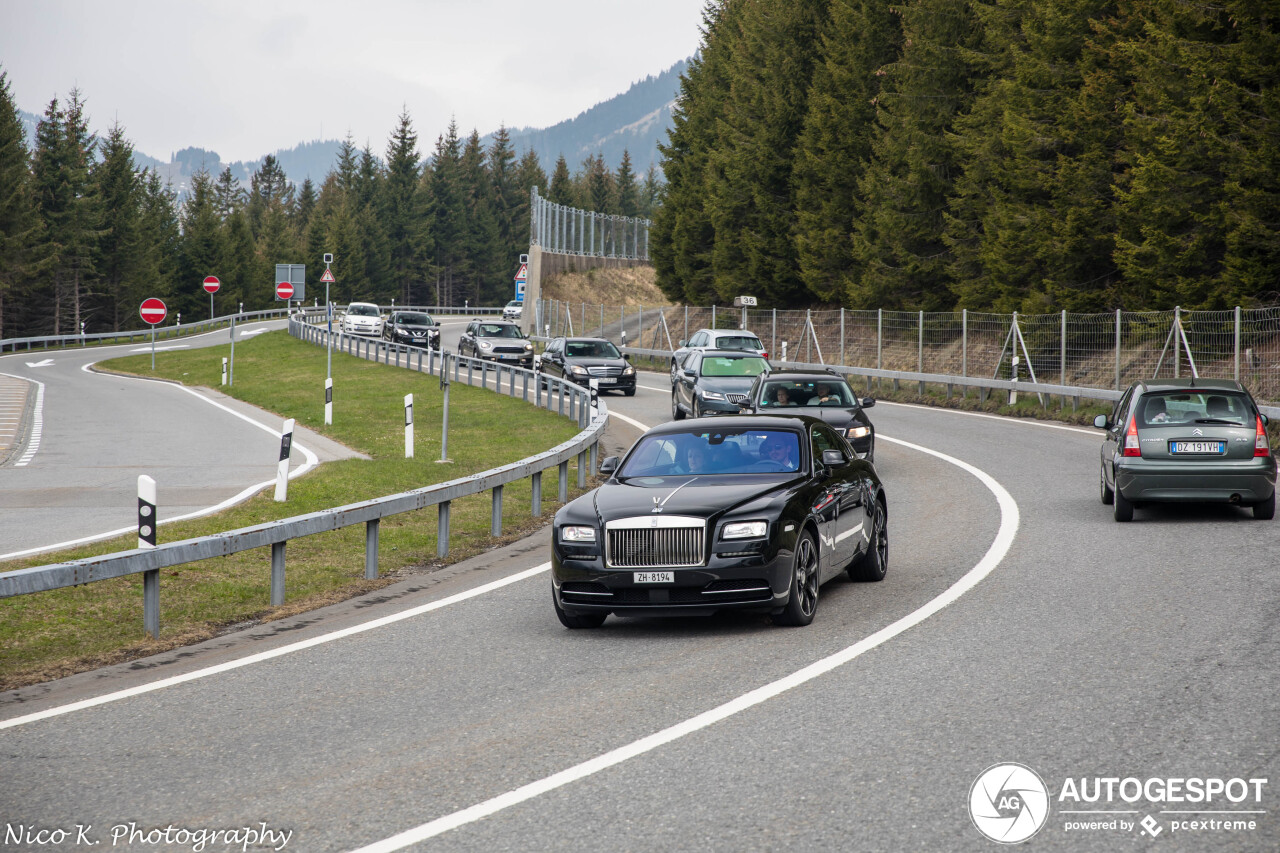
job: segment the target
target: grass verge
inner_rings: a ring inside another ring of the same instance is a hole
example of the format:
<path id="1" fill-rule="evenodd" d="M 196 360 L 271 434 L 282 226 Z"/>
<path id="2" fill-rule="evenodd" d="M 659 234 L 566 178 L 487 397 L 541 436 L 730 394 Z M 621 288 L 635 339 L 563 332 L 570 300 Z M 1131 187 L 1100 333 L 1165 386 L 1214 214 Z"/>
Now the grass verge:
<path id="1" fill-rule="evenodd" d="M 270 548 L 266 548 L 161 570 L 160 638 L 150 639 L 142 631 L 142 575 L 0 600 L 0 689 L 15 688 L 201 641 L 230 629 L 281 618 L 358 595 L 416 573 L 469 557 L 537 529 L 552 515 L 559 486 L 557 469 L 543 472 L 543 519 L 533 519 L 530 481 L 505 486 L 503 537 L 490 537 L 490 499 L 487 493 L 451 503 L 450 555 L 443 561 L 436 560 L 436 511 L 410 513 L 383 519 L 379 532 L 380 579 L 364 581 L 364 525 L 291 541 L 287 550 L 286 605 L 270 608 Z M 442 411 L 438 378 L 333 353 L 332 370 L 335 390 L 334 425 L 323 425 L 326 351 L 277 331 L 236 343 L 234 386 L 221 389 L 373 457 L 328 463 L 290 483 L 287 503 L 275 503 L 271 489 L 216 516 L 159 526 L 160 541 L 179 541 L 388 495 L 475 473 L 539 453 L 574 436 L 578 427 L 565 418 L 493 392 L 456 383 L 450 387 L 449 464 L 439 464 Z M 222 358 L 230 347 L 162 352 L 152 373 L 150 353 L 102 363 L 99 368 L 219 388 Z M 133 535 L 0 564 L 3 572 L 134 548 L 137 537 Z M 415 459 L 404 459 L 403 398 L 414 393 Z M 569 463 L 570 494 L 576 494 L 576 464 Z"/>

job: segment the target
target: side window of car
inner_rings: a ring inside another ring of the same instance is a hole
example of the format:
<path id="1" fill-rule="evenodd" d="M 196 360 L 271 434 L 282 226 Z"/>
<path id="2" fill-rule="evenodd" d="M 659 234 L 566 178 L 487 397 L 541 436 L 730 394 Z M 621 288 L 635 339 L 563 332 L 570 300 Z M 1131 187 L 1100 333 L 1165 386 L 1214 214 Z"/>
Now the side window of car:
<path id="1" fill-rule="evenodd" d="M 696 347 L 705 345 L 706 337 L 706 333 L 700 332 L 695 334 L 689 345 L 692 347 Z"/>
<path id="2" fill-rule="evenodd" d="M 697 373 L 701 359 L 701 354 L 696 351 L 691 353 L 685 360 L 683 367 L 686 370 L 691 370 Z"/>
<path id="3" fill-rule="evenodd" d="M 814 426 L 812 434 L 815 466 L 821 463 L 822 452 L 826 450 L 837 450 L 845 456 L 845 448 L 833 433 L 828 428 L 821 426 Z"/>
<path id="4" fill-rule="evenodd" d="M 1117 403 L 1111 415 L 1111 422 L 1118 425 L 1125 417 L 1128 411 L 1129 403 L 1133 395 L 1134 388 L 1131 385 Z"/>

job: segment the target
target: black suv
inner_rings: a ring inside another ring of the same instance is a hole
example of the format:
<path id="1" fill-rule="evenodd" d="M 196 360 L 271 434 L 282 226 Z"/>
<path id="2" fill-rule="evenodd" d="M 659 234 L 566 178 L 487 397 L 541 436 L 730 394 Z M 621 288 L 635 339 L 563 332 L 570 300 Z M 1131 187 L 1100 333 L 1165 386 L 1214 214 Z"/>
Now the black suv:
<path id="1" fill-rule="evenodd" d="M 383 336 L 391 342 L 420 347 L 428 347 L 434 350 L 440 350 L 440 326 L 429 314 L 419 311 L 393 311 L 384 323 Z"/>
<path id="2" fill-rule="evenodd" d="M 752 386 L 747 398 L 739 405 L 744 413 L 803 414 L 821 418 L 849 442 L 860 458 L 874 462 L 875 429 L 864 410 L 875 405 L 874 397 L 859 399 L 842 376 L 831 371 L 796 369 L 760 375 Z"/>
<path id="3" fill-rule="evenodd" d="M 549 342 L 540 359 L 540 369 L 549 375 L 560 376 L 587 387 L 592 379 L 597 379 L 599 391 L 612 390 L 622 391 L 627 397 L 636 394 L 636 370 L 628 363 L 630 356 L 621 354 L 612 342 L 598 338 L 557 337 Z"/>
<path id="4" fill-rule="evenodd" d="M 486 360 L 517 365 L 526 368 L 532 368 L 534 356 L 532 343 L 526 339 L 519 326 L 509 321 L 473 319 L 462 334 L 459 341 L 459 354 Z"/>

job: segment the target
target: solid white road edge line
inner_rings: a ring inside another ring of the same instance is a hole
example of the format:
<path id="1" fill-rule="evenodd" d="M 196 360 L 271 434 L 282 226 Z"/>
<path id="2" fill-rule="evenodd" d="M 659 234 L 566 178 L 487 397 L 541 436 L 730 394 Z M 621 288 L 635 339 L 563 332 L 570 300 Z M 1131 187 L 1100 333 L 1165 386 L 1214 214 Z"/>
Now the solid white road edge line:
<path id="1" fill-rule="evenodd" d="M 615 417 L 632 426 L 638 429 L 642 432 L 646 432 L 651 428 L 646 425 L 636 420 L 612 410 L 610 410 L 609 415 L 611 417 Z"/>
<path id="2" fill-rule="evenodd" d="M 24 467 L 29 464 L 39 450 L 43 428 L 43 405 L 45 386 L 41 381 L 6 373 L 0 373 L 2 375 L 28 382 L 34 383 L 37 387 L 37 396 L 33 408 L 32 426 L 28 441 L 27 447 L 14 467 Z M 3 555 L 0 559 L 6 559 Z"/>
<path id="3" fill-rule="evenodd" d="M 961 597 L 993 571 L 1011 547 L 1019 525 L 1019 510 L 1012 496 L 990 475 L 963 461 L 915 444 L 881 436 L 879 440 L 888 441 L 933 456 L 957 466 L 978 478 L 995 496 L 1001 512 L 1001 523 L 993 543 L 978 564 L 940 595 L 906 616 L 841 651 L 822 659 L 791 674 L 678 724 L 560 772 L 473 806 L 442 817 L 357 850 L 352 853 L 389 853 L 436 836 L 577 781 L 698 731 L 764 702 L 847 663 L 924 621 Z"/>
<path id="4" fill-rule="evenodd" d="M 1101 438 L 1101 433 L 1095 429 L 1089 429 L 1067 425 L 1054 424 L 1008 416 L 994 415 L 940 407 L 924 406 L 916 404 L 900 403 L 892 401 L 877 401 L 877 405 L 884 405 L 926 410 L 936 412 L 947 412 L 953 414 L 988 419 L 994 419 L 1006 423 L 1015 423 L 1021 425 L 1060 430 Z"/>
<path id="5" fill-rule="evenodd" d="M 443 599 L 357 625 L 221 664 L 124 690 L 7 720 L 0 721 L 1 730 L 101 705 L 236 669 L 366 632 L 460 602 L 526 579 L 549 570 L 551 563 L 544 563 L 518 573 Z"/>

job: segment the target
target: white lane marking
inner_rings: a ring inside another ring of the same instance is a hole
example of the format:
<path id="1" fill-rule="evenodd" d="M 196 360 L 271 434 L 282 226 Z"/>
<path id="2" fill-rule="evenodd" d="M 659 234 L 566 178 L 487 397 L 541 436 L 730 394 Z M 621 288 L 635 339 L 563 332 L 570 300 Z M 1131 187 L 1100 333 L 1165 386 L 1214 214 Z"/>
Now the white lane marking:
<path id="1" fill-rule="evenodd" d="M 484 594 L 537 575 L 548 570 L 551 566 L 548 562 L 473 589 L 446 598 L 350 627 L 235 660 L 154 682 L 7 720 L 0 721 L 1 730 L 98 706 L 240 668 L 332 642 L 392 624 Z"/>
<path id="2" fill-rule="evenodd" d="M 669 387 L 665 389 L 651 387 L 637 384 L 637 388 L 650 391 L 666 394 L 672 393 L 672 389 Z"/>
<path id="3" fill-rule="evenodd" d="M 237 494 L 215 505 L 178 516 L 160 519 L 156 524 L 164 525 L 209 515 L 235 505 L 274 485 L 277 481 L 273 479 L 249 486 Z M 59 550 L 123 535 L 134 531 L 136 527 L 128 527 L 76 539 L 0 555 L 0 560 L 7 560 L 44 552 Z M 186 392 L 207 403 L 223 410 L 267 432 L 277 438 L 283 437 L 281 431 L 274 429 L 201 394 L 187 387 L 168 382 L 162 383 Z M 300 476 L 319 464 L 318 455 L 303 445 L 295 442 L 291 445 L 303 453 L 306 461 L 289 473 L 290 479 Z M 150 382 L 154 380 L 117 374 L 108 374 L 119 378 Z M 80 367 L 83 372 L 94 373 L 89 368 L 96 362 L 90 362 Z M 43 392 L 42 385 L 37 402 L 39 407 Z"/>
<path id="4" fill-rule="evenodd" d="M 990 475 L 963 461 L 915 444 L 880 436 L 884 440 L 930 455 L 957 466 L 978 478 L 995 496 L 1001 512 L 1001 523 L 994 541 L 979 563 L 944 592 L 913 612 L 858 642 L 793 673 L 680 723 L 565 770 L 470 807 L 441 817 L 378 842 L 360 848 L 352 853 L 388 853 L 434 837 L 577 781 L 701 730 L 775 697 L 849 662 L 924 621 L 958 599 L 993 571 L 1011 547 L 1019 525 L 1019 510 L 1012 496 Z"/>
<path id="5" fill-rule="evenodd" d="M 33 383 L 37 386 L 37 394 L 33 409 L 33 415 L 31 432 L 27 447 L 24 453 L 14 465 L 14 467 L 24 467 L 30 463 L 39 449 L 42 436 L 43 422 L 43 404 L 45 388 L 44 383 L 28 378 L 0 372 L 1 375 Z"/>
<path id="6" fill-rule="evenodd" d="M 609 416 L 611 417 L 615 417 L 636 428 L 643 432 L 647 432 L 650 428 L 650 427 L 636 420 L 621 414 L 610 409 Z"/>
<path id="7" fill-rule="evenodd" d="M 38 362 L 27 362 L 26 365 L 30 368 L 37 368 L 55 365 L 54 359 L 51 358 L 47 358 Z"/>
<path id="8" fill-rule="evenodd" d="M 135 353 L 157 352 L 189 348 L 188 344 L 181 344 L 179 345 L 174 345 L 158 346 L 154 348 L 146 347 L 136 348 L 131 351 Z"/>
<path id="9" fill-rule="evenodd" d="M 1067 431 L 1101 438 L 1101 432 L 1096 429 L 1089 429 L 1073 426 L 1052 424 L 1021 418 L 972 412 L 941 407 L 924 406 L 916 404 L 899 403 L 891 401 L 877 401 L 877 405 L 884 405 L 927 410 L 933 412 L 945 412 L 979 418 L 998 420 L 1002 422 Z"/>

